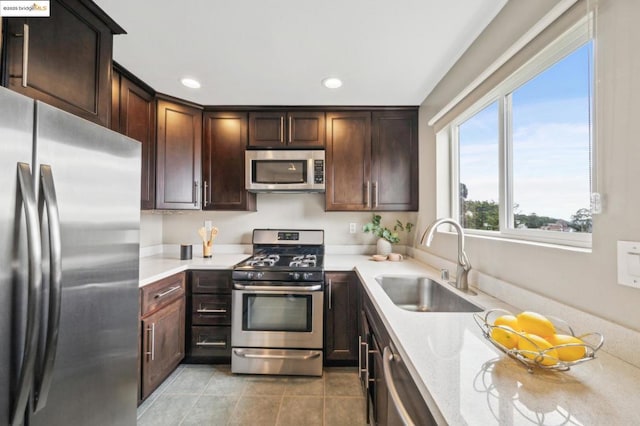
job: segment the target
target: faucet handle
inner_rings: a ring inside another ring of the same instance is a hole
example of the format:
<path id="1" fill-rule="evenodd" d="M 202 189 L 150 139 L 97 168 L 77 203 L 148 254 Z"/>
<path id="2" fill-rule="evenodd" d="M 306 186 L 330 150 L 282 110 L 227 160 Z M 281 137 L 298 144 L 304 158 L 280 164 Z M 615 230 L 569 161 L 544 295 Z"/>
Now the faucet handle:
<path id="1" fill-rule="evenodd" d="M 441 279 L 445 281 L 448 281 L 449 279 L 449 270 L 445 268 L 442 268 L 440 271 Z"/>

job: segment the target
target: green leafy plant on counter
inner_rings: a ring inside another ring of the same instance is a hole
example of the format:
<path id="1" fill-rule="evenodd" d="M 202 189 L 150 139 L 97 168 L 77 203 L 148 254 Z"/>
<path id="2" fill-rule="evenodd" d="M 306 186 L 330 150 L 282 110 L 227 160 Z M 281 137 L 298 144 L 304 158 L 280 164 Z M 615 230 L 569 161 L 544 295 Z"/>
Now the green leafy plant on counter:
<path id="1" fill-rule="evenodd" d="M 400 220 L 396 220 L 396 223 L 393 228 L 393 231 L 385 226 L 381 226 L 381 216 L 374 213 L 373 216 L 372 221 L 363 225 L 363 231 L 367 233 L 371 232 L 376 236 L 384 239 L 393 244 L 399 243 L 400 239 L 398 231 L 403 231 L 410 232 L 415 225 L 409 222 L 403 224 Z"/>

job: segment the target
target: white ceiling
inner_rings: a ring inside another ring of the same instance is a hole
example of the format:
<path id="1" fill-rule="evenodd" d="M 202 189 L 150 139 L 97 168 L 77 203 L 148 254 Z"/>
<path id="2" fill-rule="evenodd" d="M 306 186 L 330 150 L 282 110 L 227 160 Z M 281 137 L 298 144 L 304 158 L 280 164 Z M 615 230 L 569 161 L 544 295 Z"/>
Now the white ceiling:
<path id="1" fill-rule="evenodd" d="M 460 56 L 505 4 L 507 0 L 194 0 L 96 0 L 97 4 L 129 33 L 114 37 L 114 59 L 158 91 L 205 105 L 419 105 Z M 345 82 L 340 89 L 328 90 L 321 85 L 321 79 L 335 75 Z M 194 77 L 202 83 L 202 89 L 187 89 L 178 82 L 184 76 Z"/>

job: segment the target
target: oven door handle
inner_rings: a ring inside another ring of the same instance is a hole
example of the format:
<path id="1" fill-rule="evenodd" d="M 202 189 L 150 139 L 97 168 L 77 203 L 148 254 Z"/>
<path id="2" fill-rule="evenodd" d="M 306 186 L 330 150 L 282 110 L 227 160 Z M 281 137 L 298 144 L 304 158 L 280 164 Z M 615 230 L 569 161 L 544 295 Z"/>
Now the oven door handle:
<path id="1" fill-rule="evenodd" d="M 313 285 L 307 286 L 264 286 L 246 285 L 235 283 L 233 283 L 234 289 L 249 291 L 254 292 L 264 292 L 268 291 L 283 292 L 299 292 L 318 291 L 322 289 L 322 285 L 320 284 Z"/>
<path id="2" fill-rule="evenodd" d="M 234 349 L 234 353 L 238 356 L 243 358 L 264 359 L 285 359 L 306 360 L 316 358 L 320 356 L 321 352 L 315 352 L 304 355 L 284 355 L 264 354 L 250 353 L 243 351 L 245 350 Z"/>

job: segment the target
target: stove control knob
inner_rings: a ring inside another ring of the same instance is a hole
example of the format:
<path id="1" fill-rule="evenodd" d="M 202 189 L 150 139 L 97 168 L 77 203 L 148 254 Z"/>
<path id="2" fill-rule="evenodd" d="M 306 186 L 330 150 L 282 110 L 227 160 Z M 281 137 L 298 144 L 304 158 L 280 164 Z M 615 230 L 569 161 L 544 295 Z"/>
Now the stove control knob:
<path id="1" fill-rule="evenodd" d="M 264 275 L 264 273 L 263 272 L 259 272 L 256 274 L 256 278 L 258 279 L 262 279 Z"/>
<path id="2" fill-rule="evenodd" d="M 303 280 L 309 280 L 312 276 L 312 274 L 307 272 L 306 272 L 304 273 L 303 274 Z"/>
<path id="3" fill-rule="evenodd" d="M 252 272 L 247 272 L 247 279 L 251 280 L 252 278 L 253 280 L 254 273 Z"/>
<path id="4" fill-rule="evenodd" d="M 299 280 L 300 278 L 300 273 L 296 272 L 292 272 L 291 274 L 290 272 L 290 276 L 295 280 Z"/>

